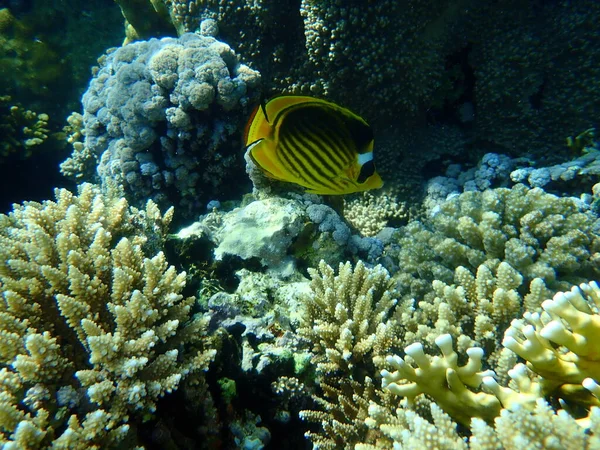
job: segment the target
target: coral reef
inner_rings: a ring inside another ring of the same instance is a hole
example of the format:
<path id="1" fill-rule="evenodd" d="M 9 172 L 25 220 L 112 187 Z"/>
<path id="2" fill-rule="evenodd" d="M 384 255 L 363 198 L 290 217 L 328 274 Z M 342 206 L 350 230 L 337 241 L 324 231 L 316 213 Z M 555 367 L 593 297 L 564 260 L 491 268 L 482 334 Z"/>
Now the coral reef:
<path id="1" fill-rule="evenodd" d="M 396 123 L 402 117 L 403 125 L 424 134 L 442 124 L 451 136 L 456 123 L 470 138 L 461 155 L 479 156 L 486 151 L 496 151 L 518 156 L 526 154 L 542 157 L 547 152 L 555 160 L 564 158 L 568 152 L 563 138 L 593 126 L 599 110 L 596 66 L 599 17 L 600 10 L 595 2 L 583 2 L 577 5 L 554 3 L 535 4 L 518 2 L 429 1 L 414 2 L 408 7 L 389 0 L 370 5 L 354 1 L 347 3 L 304 1 L 299 2 L 199 0 L 171 0 L 166 2 L 171 12 L 188 32 L 201 29 L 200 20 L 208 18 L 216 23 L 219 37 L 234 47 L 243 60 L 262 72 L 268 89 L 277 92 L 312 94 L 341 102 L 384 130 L 389 122 Z M 400 156 L 409 158 L 413 152 L 405 151 Z M 496 20 L 508 16 L 512 20 Z"/>
<path id="2" fill-rule="evenodd" d="M 513 409 L 503 409 L 492 428 L 480 419 L 473 419 L 471 427 L 472 434 L 467 441 L 458 431 L 457 425 L 452 418 L 434 403 L 429 406 L 430 421 L 411 410 L 400 408 L 393 415 L 372 405 L 369 412 L 377 419 L 369 419 L 374 423 L 379 423 L 381 431 L 388 439 L 382 439 L 376 444 L 357 444 L 354 448 L 358 450 L 372 450 L 396 447 L 408 450 L 418 450 L 424 447 L 448 450 L 492 450 L 496 449 L 515 450 L 526 448 L 550 448 L 574 450 L 587 449 L 596 449 L 600 444 L 598 437 L 600 430 L 600 409 L 594 408 L 590 415 L 592 435 L 579 425 L 575 419 L 562 411 L 556 412 L 541 398 L 536 401 L 535 408 L 531 410 L 518 406 Z"/>
<path id="3" fill-rule="evenodd" d="M 141 205 L 149 197 L 160 205 L 175 204 L 183 215 L 190 214 L 200 201 L 222 194 L 224 179 L 233 174 L 241 157 L 236 136 L 255 95 L 260 78 L 257 72 L 240 63 L 229 46 L 210 37 L 187 34 L 179 38 L 135 42 L 108 54 L 83 97 L 83 146 L 74 147 L 73 155 L 61 165 L 63 173 L 78 179 L 94 179 L 96 166 L 100 181 L 115 180 L 124 186 L 126 196 L 134 205 Z"/>
<path id="4" fill-rule="evenodd" d="M 56 202 L 16 204 L 12 213 L 0 216 L 0 276 L 1 308 L 2 409 L 1 438 L 4 444 L 27 448 L 45 447 L 51 443 L 58 448 L 90 448 L 95 445 L 117 444 L 133 438 L 130 432 L 134 417 L 141 419 L 153 413 L 158 399 L 176 388 L 185 377 L 206 369 L 215 352 L 207 347 L 206 320 L 190 314 L 195 298 L 181 295 L 186 275 L 169 266 L 162 251 L 149 258 L 145 255 L 160 248 L 173 213 L 172 209 L 161 215 L 156 205 L 150 201 L 142 211 L 131 208 L 124 199 L 103 193 L 93 185 L 83 184 L 77 196 L 66 190 L 56 190 Z"/>
<path id="5" fill-rule="evenodd" d="M 552 289 L 569 289 L 572 285 L 598 276 L 597 260 L 600 241 L 598 233 L 598 217 L 589 210 L 589 205 L 575 198 L 554 196 L 539 189 L 529 189 L 523 185 L 517 185 L 510 189 L 499 188 L 482 192 L 468 192 L 455 196 L 431 209 L 430 216 L 422 221 L 413 221 L 397 233 L 398 250 L 392 251 L 402 269 L 397 277 L 403 290 L 418 298 L 429 292 L 429 284 L 436 279 L 450 284 L 456 267 L 463 266 L 474 272 L 482 263 L 494 270 L 501 261 L 507 262 L 523 276 L 526 287 L 533 278 L 541 278 Z"/>
<path id="6" fill-rule="evenodd" d="M 582 284 L 568 292 L 556 294 L 552 300 L 547 300 L 542 303 L 543 313 L 532 312 L 525 315 L 523 320 L 514 320 L 505 334 L 503 345 L 513 351 L 527 361 L 527 366 L 534 372 L 543 378 L 542 388 L 547 392 L 557 390 L 566 398 L 575 397 L 577 401 L 583 401 L 582 387 L 594 388 L 600 380 L 600 357 L 595 345 L 600 332 L 600 289 L 595 281 L 588 284 Z M 588 394 L 588 403 L 599 404 L 597 398 Z"/>
<path id="7" fill-rule="evenodd" d="M 596 354 L 592 343 L 600 328 L 598 309 L 600 302 L 600 289 L 596 283 L 584 283 L 568 292 L 558 292 L 553 299 L 542 302 L 543 314 L 525 312 L 523 320 L 515 320 L 505 334 L 503 344 L 525 359 L 530 370 L 518 363 L 508 373 L 511 381 L 505 388 L 499 385 L 492 370 L 482 371 L 483 349 L 476 347 L 467 351 L 469 358 L 464 366 L 460 366 L 450 336 L 442 335 L 435 341 L 442 352 L 442 357 L 426 355 L 418 343 L 405 348 L 406 357 L 392 356 L 386 359 L 395 372 L 382 371 L 382 388 L 406 399 L 396 411 L 388 405 L 370 404 L 368 426 L 378 429 L 396 445 L 401 443 L 408 448 L 415 448 L 416 443 L 425 440 L 446 449 L 460 438 L 454 420 L 470 428 L 469 446 L 463 442 L 460 448 L 520 448 L 524 445 L 541 445 L 553 448 L 596 448 L 598 444 L 600 411 L 595 405 L 585 415 L 573 405 L 585 408 L 599 403 L 596 396 L 598 376 Z M 430 403 L 430 421 L 414 410 L 415 398 L 425 392 L 434 403 Z M 561 400 L 561 404 L 565 409 L 557 411 L 546 401 L 547 397 Z M 392 444 L 379 441 L 377 446 L 368 444 L 357 446 L 362 449 L 383 448 Z M 478 391 L 482 385 L 488 392 Z"/>
<path id="8" fill-rule="evenodd" d="M 410 327 L 416 311 L 405 303 L 397 303 L 392 279 L 381 268 L 367 269 L 359 263 L 353 271 L 350 265 L 340 266 L 339 277 L 324 262 L 318 271 L 311 271 L 311 293 L 303 299 L 304 311 L 298 333 L 311 342 L 314 364 L 320 389 L 312 396 L 319 408 L 300 412 L 302 417 L 321 424 L 321 431 L 306 434 L 319 448 L 338 448 L 381 449 L 399 446 L 403 448 L 422 448 L 423 443 L 436 448 L 486 449 L 491 448 L 520 448 L 524 445 L 545 445 L 554 448 L 597 448 L 600 420 L 597 357 L 593 344 L 599 329 L 600 289 L 596 283 L 584 283 L 568 292 L 558 292 L 552 300 L 541 301 L 547 291 L 531 292 L 529 300 L 519 298 L 514 290 L 516 309 L 497 304 L 498 312 L 483 312 L 481 307 L 474 308 L 491 320 L 499 314 L 506 314 L 490 331 L 496 334 L 496 342 L 503 335 L 505 348 L 497 351 L 497 358 L 486 358 L 487 350 L 475 342 L 472 347 L 455 351 L 451 334 L 436 333 L 435 346 L 442 354 L 432 357 L 418 341 L 404 347 L 403 358 L 396 353 L 399 343 L 408 344 L 403 337 L 404 329 Z M 484 290 L 485 282 L 472 279 L 461 286 L 444 288 L 448 299 L 469 290 L 478 295 L 480 304 L 487 298 L 510 297 L 506 288 L 496 288 L 494 296 Z M 532 309 L 508 326 L 507 320 L 521 315 L 521 303 Z M 517 362 L 517 356 L 511 349 L 526 360 L 527 366 Z M 508 277 L 501 284 L 519 282 Z M 544 313 L 531 312 L 539 309 L 541 303 Z M 282 381 L 281 387 L 295 384 Z M 450 305 L 459 314 L 458 305 Z M 376 385 L 380 375 L 381 389 Z M 559 403 L 564 409 L 555 409 Z"/>

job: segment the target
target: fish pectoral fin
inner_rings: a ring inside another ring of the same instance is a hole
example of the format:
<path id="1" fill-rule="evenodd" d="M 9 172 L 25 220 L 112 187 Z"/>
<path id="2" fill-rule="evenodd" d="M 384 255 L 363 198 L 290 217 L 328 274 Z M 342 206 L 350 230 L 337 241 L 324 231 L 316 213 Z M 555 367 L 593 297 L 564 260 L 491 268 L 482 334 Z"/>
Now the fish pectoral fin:
<path id="1" fill-rule="evenodd" d="M 282 181 L 286 181 L 285 175 L 282 171 L 275 149 L 275 143 L 269 139 L 263 138 L 251 144 L 247 148 L 251 158 L 256 165 L 260 168 L 267 177 Z"/>

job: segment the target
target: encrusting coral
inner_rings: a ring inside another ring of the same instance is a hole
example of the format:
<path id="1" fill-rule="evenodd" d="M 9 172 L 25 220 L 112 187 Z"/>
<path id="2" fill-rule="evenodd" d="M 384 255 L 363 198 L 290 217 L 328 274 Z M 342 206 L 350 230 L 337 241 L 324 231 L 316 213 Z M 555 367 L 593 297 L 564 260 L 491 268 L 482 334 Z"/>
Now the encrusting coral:
<path id="1" fill-rule="evenodd" d="M 12 213 L 0 216 L 0 375 L 0 439 L 7 448 L 38 448 L 50 445 L 59 448 L 96 448 L 130 439 L 131 417 L 145 418 L 154 411 L 159 398 L 177 388 L 180 382 L 189 375 L 206 369 L 215 352 L 207 348 L 205 320 L 190 314 L 195 298 L 181 296 L 186 275 L 168 266 L 163 252 L 147 257 L 160 247 L 173 213 L 172 208 L 163 215 L 151 200 L 143 211 L 129 207 L 124 199 L 101 193 L 97 186 L 82 184 L 77 196 L 66 190 L 56 190 L 56 202 L 16 204 Z"/>

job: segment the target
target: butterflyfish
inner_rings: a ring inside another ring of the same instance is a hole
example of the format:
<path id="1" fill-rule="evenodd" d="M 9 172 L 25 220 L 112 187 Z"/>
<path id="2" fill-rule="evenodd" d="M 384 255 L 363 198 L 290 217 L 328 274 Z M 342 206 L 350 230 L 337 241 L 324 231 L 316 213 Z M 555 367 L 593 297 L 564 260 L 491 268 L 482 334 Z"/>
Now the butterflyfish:
<path id="1" fill-rule="evenodd" d="M 323 100 L 306 96 L 278 96 L 258 106 L 254 111 L 246 127 L 245 144 L 250 157 L 266 176 L 281 181 L 293 183 L 305 187 L 307 192 L 324 195 L 340 195 L 380 188 L 383 184 L 382 179 L 376 171 L 373 156 L 374 137 L 370 126 L 359 116 L 336 104 Z"/>

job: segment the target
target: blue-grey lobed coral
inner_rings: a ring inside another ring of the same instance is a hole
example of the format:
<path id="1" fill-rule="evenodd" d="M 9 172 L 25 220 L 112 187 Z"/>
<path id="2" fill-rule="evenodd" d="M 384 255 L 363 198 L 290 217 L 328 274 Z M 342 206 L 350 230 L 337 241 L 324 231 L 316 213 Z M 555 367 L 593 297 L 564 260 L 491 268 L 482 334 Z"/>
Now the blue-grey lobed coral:
<path id="1" fill-rule="evenodd" d="M 129 200 L 138 205 L 150 198 L 160 204 L 175 204 L 183 215 L 195 207 L 198 200 L 218 193 L 217 188 L 241 160 L 238 141 L 235 136 L 245 119 L 260 82 L 259 73 L 242 64 L 229 46 L 211 37 L 188 33 L 177 39 L 167 38 L 136 42 L 107 53 L 83 98 L 83 145 L 76 146 L 73 155 L 61 165 L 63 173 L 79 179 L 99 178 L 103 183 L 110 179 L 122 185 Z"/>

